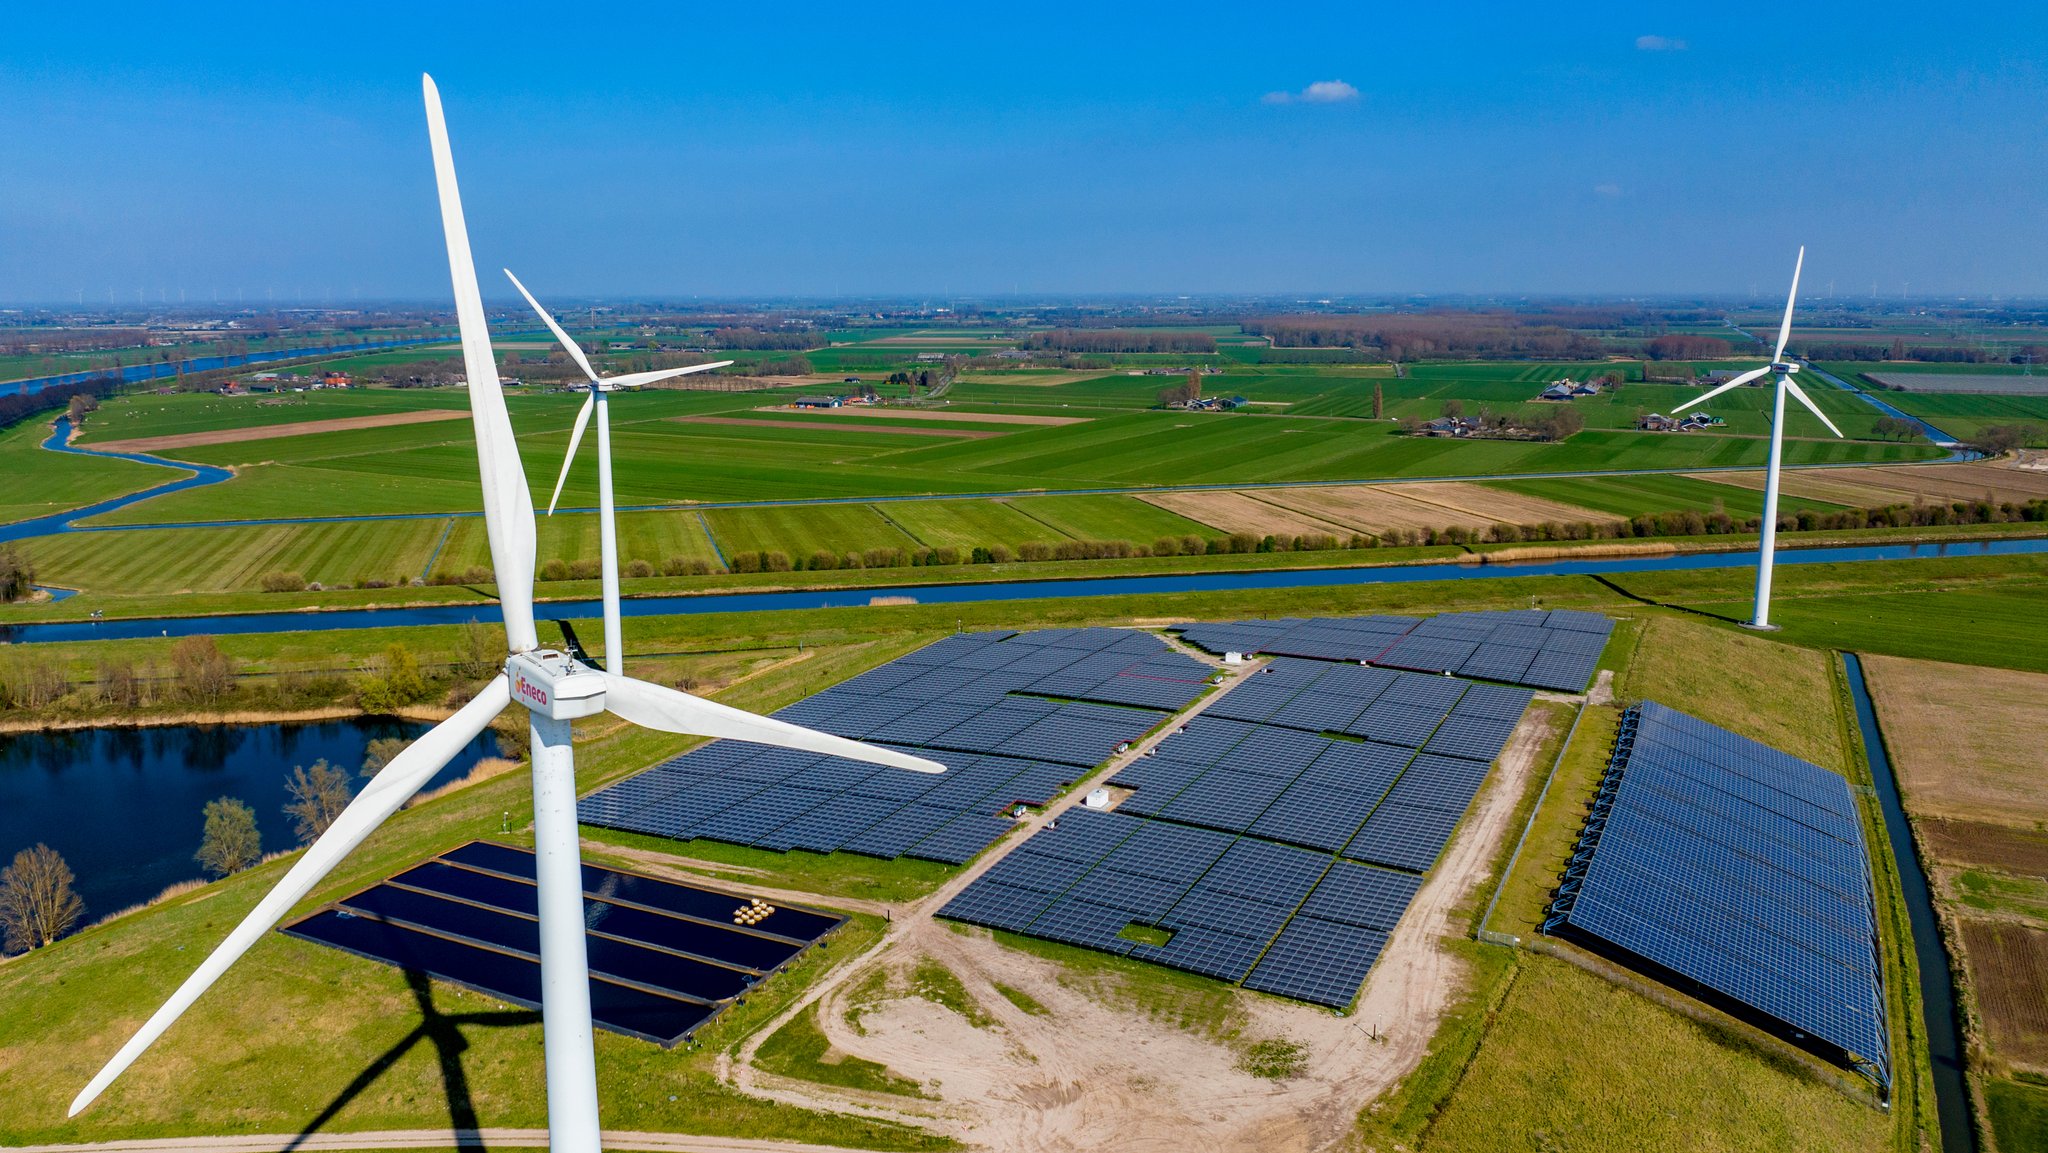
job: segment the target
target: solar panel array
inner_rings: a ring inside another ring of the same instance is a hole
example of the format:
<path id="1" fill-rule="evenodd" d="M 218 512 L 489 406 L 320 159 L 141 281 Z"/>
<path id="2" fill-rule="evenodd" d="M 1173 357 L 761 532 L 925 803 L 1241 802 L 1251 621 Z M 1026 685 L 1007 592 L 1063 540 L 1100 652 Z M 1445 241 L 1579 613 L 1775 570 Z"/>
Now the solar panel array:
<path id="1" fill-rule="evenodd" d="M 732 919 L 750 900 L 733 893 L 586 865 L 584 879 L 592 1019 L 601 1028 L 670 1046 L 684 1039 L 728 1004 L 842 923 L 840 916 L 781 906 L 747 927 Z M 534 856 L 528 849 L 473 841 L 341 900 L 284 928 L 283 932 L 471 988 L 529 1008 L 539 1008 L 541 994 Z"/>
<path id="2" fill-rule="evenodd" d="M 1186 625 L 1179 630 L 1184 640 L 1211 652 L 1259 653 L 1361 662 L 1383 667 L 1440 673 L 1573 692 L 1587 689 L 1613 626 L 1607 617 L 1591 612 L 1534 609 L 1448 613 L 1425 619 L 1400 616 L 1257 620 Z"/>
<path id="3" fill-rule="evenodd" d="M 927 756 L 948 766 L 944 775 L 917 774 L 836 758 L 728 741 L 714 742 L 584 798 L 579 807 L 582 822 L 683 840 L 703 838 L 775 850 L 846 851 L 887 858 L 902 856 L 964 864 L 1012 826 L 1001 813 L 1018 803 L 1042 805 L 1125 743 L 1136 740 L 1202 693 L 1215 670 L 1150 634 L 1123 629 L 1083 628 L 957 634 L 793 704 L 774 715 L 794 723 Z"/>
<path id="4" fill-rule="evenodd" d="M 940 911 L 942 916 L 1158 963 L 1273 993 L 1339 1008 L 1348 1007 L 1423 879 L 1418 875 L 1363 865 L 1296 847 L 1128 814 L 1075 809 L 1015 848 Z M 1165 943 L 1147 943 L 1126 933 L 1133 924 L 1170 933 Z"/>
<path id="5" fill-rule="evenodd" d="M 1532 696 L 1528 690 L 1320 661 L 1277 658 L 1110 779 L 1135 791 L 1111 814 L 1075 810 L 1020 845 L 940 911 L 942 916 L 1143 959 L 1332 1007 L 1348 1007 L 1399 917 L 1455 828 Z M 1146 944 L 1125 934 L 1133 923 L 1170 933 L 1165 944 Z"/>
<path id="6" fill-rule="evenodd" d="M 1651 701 L 1627 712 L 1612 758 L 1544 929 L 1649 964 L 1659 975 L 1725 1004 L 1886 1084 L 1889 1076 L 1886 1012 L 1867 855 L 1858 811 L 1849 782 L 1837 774 Z"/>

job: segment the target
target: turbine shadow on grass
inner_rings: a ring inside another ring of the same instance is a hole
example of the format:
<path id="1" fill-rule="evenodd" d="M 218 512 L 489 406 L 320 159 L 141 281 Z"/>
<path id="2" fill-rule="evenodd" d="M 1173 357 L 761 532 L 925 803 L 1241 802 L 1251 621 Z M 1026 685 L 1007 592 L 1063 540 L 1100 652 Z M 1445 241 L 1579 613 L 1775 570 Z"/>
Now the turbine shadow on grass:
<path id="1" fill-rule="evenodd" d="M 1594 582 L 1619 595 L 1641 604 L 1668 609 L 1726 623 L 1739 625 L 1746 624 L 1744 620 L 1688 606 L 1661 601 L 1630 591 L 1605 575 L 1591 574 L 1591 578 Z"/>
<path id="2" fill-rule="evenodd" d="M 539 1024 L 542 1014 L 531 1010 L 500 1010 L 454 1015 L 443 1014 L 434 1004 L 430 977 L 417 969 L 405 969 L 404 977 L 419 1007 L 421 1023 L 368 1065 L 284 1148 L 288 1151 L 297 1150 L 421 1041 L 430 1042 L 435 1048 L 446 1093 L 454 1144 L 460 1147 L 483 1147 L 461 1057 L 469 1046 L 463 1027 L 509 1027 Z"/>

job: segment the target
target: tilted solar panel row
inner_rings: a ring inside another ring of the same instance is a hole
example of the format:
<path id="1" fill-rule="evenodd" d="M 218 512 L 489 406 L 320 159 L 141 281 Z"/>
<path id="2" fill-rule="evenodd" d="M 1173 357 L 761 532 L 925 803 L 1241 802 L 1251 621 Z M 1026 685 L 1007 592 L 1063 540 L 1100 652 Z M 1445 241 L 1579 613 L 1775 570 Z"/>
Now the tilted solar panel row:
<path id="1" fill-rule="evenodd" d="M 1862 827 L 1850 786 L 1842 776 L 1651 701 L 1625 713 L 1612 758 L 1543 928 L 1672 976 L 1731 1010 L 1888 1085 L 1890 1068 L 1881 963 Z"/>

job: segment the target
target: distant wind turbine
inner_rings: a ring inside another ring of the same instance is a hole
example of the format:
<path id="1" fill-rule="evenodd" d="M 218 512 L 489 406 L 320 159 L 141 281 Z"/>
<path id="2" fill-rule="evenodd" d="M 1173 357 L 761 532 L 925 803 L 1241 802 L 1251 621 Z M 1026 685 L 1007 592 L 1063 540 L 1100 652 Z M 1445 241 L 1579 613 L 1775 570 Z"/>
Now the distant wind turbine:
<path id="1" fill-rule="evenodd" d="M 678 376 L 711 370 L 733 364 L 731 360 L 611 377 L 599 376 L 582 350 L 508 268 L 504 272 L 586 376 L 590 388 L 575 421 L 565 459 L 547 511 L 552 517 L 587 425 L 595 411 L 597 423 L 601 569 L 605 664 L 608 672 L 622 674 L 620 660 L 623 652 L 613 477 L 607 394 L 621 388 L 634 388 Z"/>
<path id="2" fill-rule="evenodd" d="M 86 1107 L 184 1013 L 219 977 L 511 703 L 527 708 L 530 722 L 543 1046 L 551 1150 L 557 1153 L 600 1153 L 600 1133 L 571 726 L 571 719 L 608 712 L 642 728 L 773 745 L 921 772 L 944 772 L 936 762 L 755 715 L 652 683 L 596 670 L 538 644 L 532 605 L 536 532 L 533 507 L 494 362 L 438 93 L 430 77 L 422 81 L 479 462 L 483 512 L 508 647 L 506 664 L 466 705 L 395 756 L 297 860 L 278 883 L 90 1081 L 69 1106 L 73 1116 Z"/>
<path id="3" fill-rule="evenodd" d="M 1774 398 L 1753 619 L 1749 628 L 1770 629 L 1769 602 L 1772 583 L 1786 396 L 1791 394 L 1839 438 L 1844 435 L 1792 378 L 1800 366 L 1785 357 L 1805 248 L 1800 247 L 1772 363 L 1741 374 L 1705 394 L 1679 411 L 1703 405 L 1717 396 L 1774 372 L 1777 376 Z"/>

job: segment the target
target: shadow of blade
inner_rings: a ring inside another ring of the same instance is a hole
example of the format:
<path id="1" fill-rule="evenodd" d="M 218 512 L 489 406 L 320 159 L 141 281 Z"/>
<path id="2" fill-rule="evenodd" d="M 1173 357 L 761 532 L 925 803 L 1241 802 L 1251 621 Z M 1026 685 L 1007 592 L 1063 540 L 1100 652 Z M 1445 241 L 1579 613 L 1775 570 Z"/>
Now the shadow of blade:
<path id="1" fill-rule="evenodd" d="M 465 1148 L 485 1148 L 460 1056 L 470 1047 L 463 1029 L 470 1027 L 500 1028 L 540 1024 L 541 1013 L 530 1010 L 503 1010 L 457 1015 L 443 1014 L 434 1004 L 431 980 L 423 971 L 408 968 L 402 972 L 419 1010 L 421 1022 L 368 1065 L 283 1148 L 287 1153 L 302 1148 L 308 1139 L 321 1130 L 424 1039 L 434 1046 L 446 1097 L 454 1146 Z"/>

